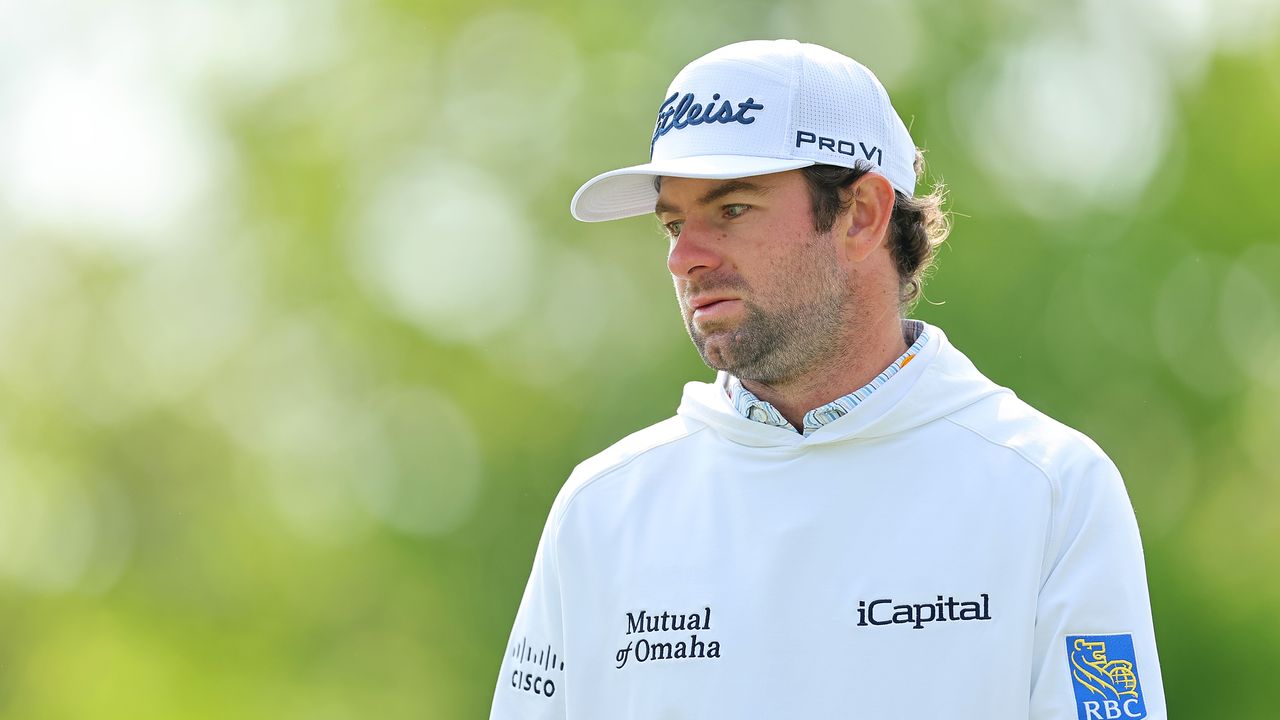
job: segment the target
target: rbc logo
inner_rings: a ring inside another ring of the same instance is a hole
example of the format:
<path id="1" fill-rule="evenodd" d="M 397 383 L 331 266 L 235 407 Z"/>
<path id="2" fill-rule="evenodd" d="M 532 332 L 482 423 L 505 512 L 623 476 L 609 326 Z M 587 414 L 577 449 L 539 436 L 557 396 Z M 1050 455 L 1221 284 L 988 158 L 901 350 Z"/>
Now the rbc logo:
<path id="1" fill-rule="evenodd" d="M 1066 642 L 1079 720 L 1135 720 L 1148 716 L 1142 695 L 1132 638 L 1128 633 L 1115 635 L 1067 636 Z"/>

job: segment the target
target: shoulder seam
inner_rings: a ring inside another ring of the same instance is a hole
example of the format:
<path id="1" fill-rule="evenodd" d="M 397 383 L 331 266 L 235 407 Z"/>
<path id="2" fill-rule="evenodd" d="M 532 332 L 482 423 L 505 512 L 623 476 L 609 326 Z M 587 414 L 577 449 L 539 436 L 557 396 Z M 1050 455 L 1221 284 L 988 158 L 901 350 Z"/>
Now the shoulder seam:
<path id="1" fill-rule="evenodd" d="M 1050 506 L 1048 516 L 1048 526 L 1046 536 L 1046 544 L 1056 530 L 1055 524 L 1056 516 L 1055 510 L 1060 504 L 1061 499 L 1058 485 L 1047 470 L 1029 457 L 1020 449 L 1007 443 L 994 440 L 977 429 L 959 421 L 949 415 L 940 418 L 973 434 L 990 444 L 1009 450 L 1040 472 L 1045 479 L 1050 491 Z M 1045 575 L 1042 561 L 1041 575 L 1043 580 Z"/>
<path id="2" fill-rule="evenodd" d="M 631 456 L 600 471 L 583 481 L 579 487 L 575 489 L 565 501 L 559 517 L 556 521 L 554 534 L 558 539 L 560 532 L 561 526 L 573 503 L 585 489 L 594 484 L 599 480 L 627 466 L 636 460 L 652 451 L 690 437 L 708 428 L 707 424 L 702 424 L 701 427 L 655 444 L 635 453 Z"/>
<path id="3" fill-rule="evenodd" d="M 939 418 L 970 432 L 991 444 L 1007 449 L 1016 454 L 1026 462 L 1037 469 L 1043 475 L 1050 486 L 1054 486 L 1053 480 L 1050 474 L 1038 463 L 1033 460 L 1018 448 L 1007 443 L 994 440 L 975 428 L 969 425 L 959 421 L 949 415 Z"/>

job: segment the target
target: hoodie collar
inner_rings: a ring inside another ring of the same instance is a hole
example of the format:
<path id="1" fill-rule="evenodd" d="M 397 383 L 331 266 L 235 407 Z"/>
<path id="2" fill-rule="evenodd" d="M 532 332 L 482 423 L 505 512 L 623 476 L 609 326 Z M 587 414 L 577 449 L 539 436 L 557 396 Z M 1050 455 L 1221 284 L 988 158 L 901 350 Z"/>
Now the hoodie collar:
<path id="1" fill-rule="evenodd" d="M 940 328 L 926 324 L 929 340 L 915 358 L 882 386 L 843 416 L 804 436 L 789 428 L 780 428 L 747 419 L 736 410 L 726 394 L 727 373 L 719 372 L 714 383 L 692 382 L 686 384 L 678 414 L 709 426 L 727 440 L 752 447 L 801 447 L 890 435 L 919 426 L 956 411 L 990 395 L 1010 391 L 991 382 L 976 369 L 970 360 L 951 344 Z"/>
<path id="2" fill-rule="evenodd" d="M 808 411 L 803 417 L 802 435 L 810 435 L 821 427 L 845 415 L 854 407 L 866 400 L 869 395 L 887 382 L 918 355 L 928 341 L 928 334 L 924 323 L 916 319 L 902 319 L 903 337 L 909 348 L 883 371 L 864 386 L 832 401 Z M 793 427 L 772 404 L 759 398 L 744 386 L 737 377 L 730 375 L 725 384 L 730 401 L 738 412 L 749 419 L 787 429 Z"/>

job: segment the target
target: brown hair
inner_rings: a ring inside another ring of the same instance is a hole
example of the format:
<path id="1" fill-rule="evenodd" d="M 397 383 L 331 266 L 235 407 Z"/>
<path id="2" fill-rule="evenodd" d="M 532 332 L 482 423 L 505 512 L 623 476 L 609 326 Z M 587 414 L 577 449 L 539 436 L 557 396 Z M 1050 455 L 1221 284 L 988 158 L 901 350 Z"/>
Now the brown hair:
<path id="1" fill-rule="evenodd" d="M 889 228 L 890 248 L 899 276 L 900 304 L 905 313 L 918 299 L 923 287 L 924 277 L 931 268 L 938 248 L 947 238 L 950 228 L 948 215 L 942 208 L 946 188 L 940 181 L 927 195 L 909 196 L 896 190 Z M 873 168 L 861 161 L 855 169 L 821 164 L 802 168 L 810 192 L 815 229 L 822 234 L 831 230 L 837 217 L 849 207 L 852 199 L 842 192 Z M 918 180 L 924 176 L 924 154 L 917 149 L 914 168 Z"/>

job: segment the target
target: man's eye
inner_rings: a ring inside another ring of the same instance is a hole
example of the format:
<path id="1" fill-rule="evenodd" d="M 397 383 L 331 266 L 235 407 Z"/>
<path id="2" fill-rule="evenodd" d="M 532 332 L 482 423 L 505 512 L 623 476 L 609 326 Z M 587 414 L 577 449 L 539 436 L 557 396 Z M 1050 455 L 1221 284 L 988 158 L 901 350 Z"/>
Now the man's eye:
<path id="1" fill-rule="evenodd" d="M 732 204 L 724 207 L 724 212 L 727 217 L 734 218 L 741 216 L 748 210 L 750 206 L 746 204 Z"/>
<path id="2" fill-rule="evenodd" d="M 670 237 L 678 237 L 682 229 L 683 221 L 672 221 L 664 225 L 667 232 Z"/>

